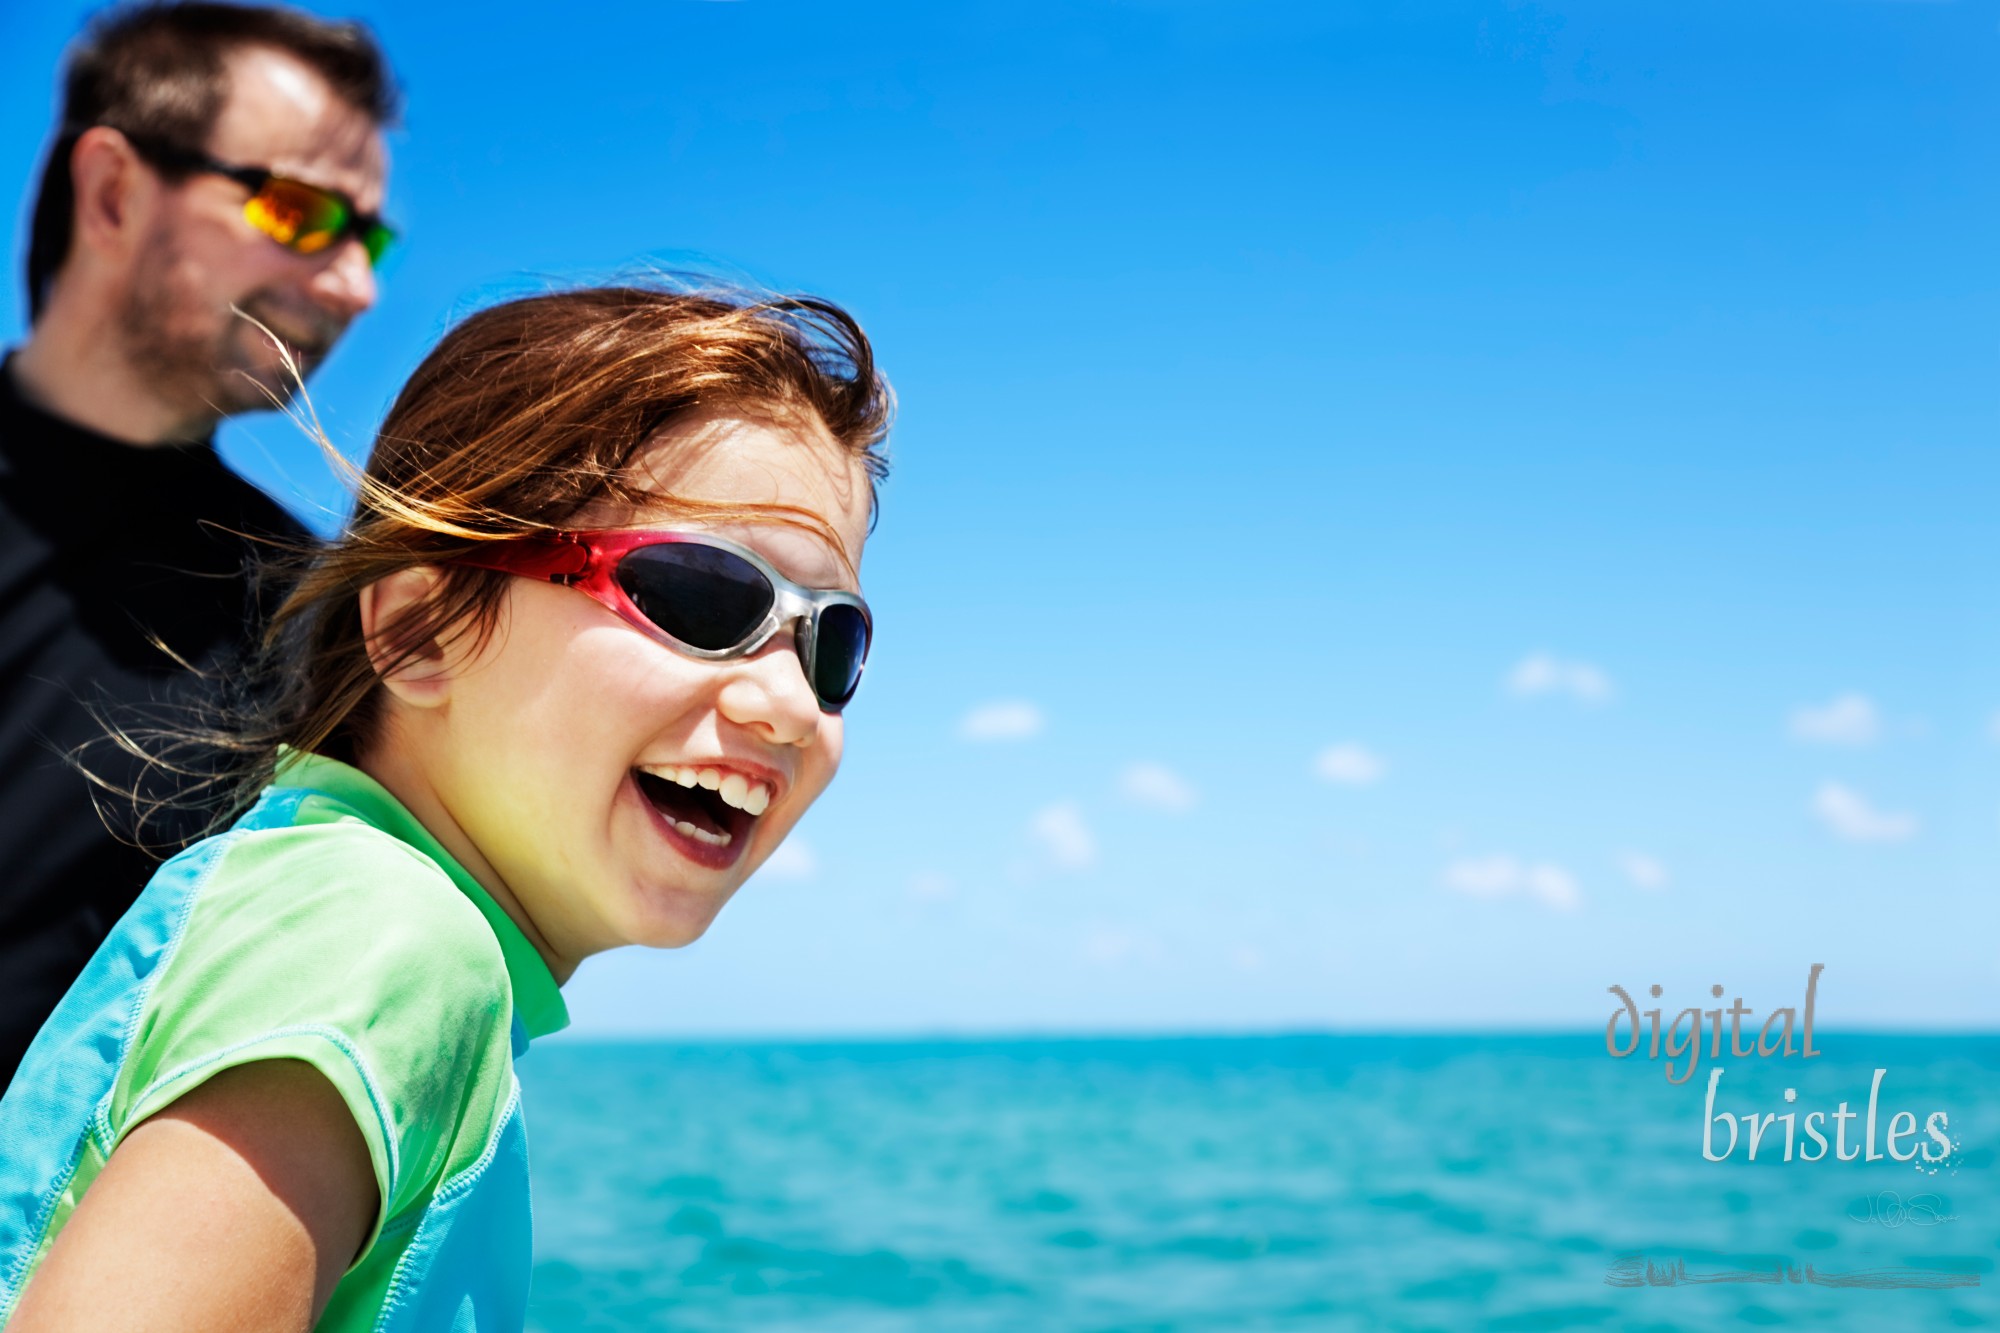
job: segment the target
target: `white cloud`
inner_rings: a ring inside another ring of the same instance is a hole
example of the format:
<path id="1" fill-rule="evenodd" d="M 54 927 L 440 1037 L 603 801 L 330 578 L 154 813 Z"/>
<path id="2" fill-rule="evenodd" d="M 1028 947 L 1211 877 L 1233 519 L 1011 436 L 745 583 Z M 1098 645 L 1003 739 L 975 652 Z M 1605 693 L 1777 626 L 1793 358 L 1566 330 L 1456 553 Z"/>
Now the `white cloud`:
<path id="1" fill-rule="evenodd" d="M 1521 697 L 1545 695 L 1566 695 L 1581 703 L 1596 704 L 1607 701 L 1613 693 L 1612 681 L 1599 667 L 1586 662 L 1566 660 L 1544 652 L 1531 653 L 1516 665 L 1508 675 L 1505 684 L 1509 692 Z"/>
<path id="2" fill-rule="evenodd" d="M 1657 858 L 1638 852 L 1626 852 L 1619 860 L 1620 870 L 1635 887 L 1651 890 L 1664 889 L 1670 881 L 1668 870 Z"/>
<path id="3" fill-rule="evenodd" d="M 819 868 L 817 859 L 809 846 L 793 835 L 778 846 L 760 868 L 759 874 L 773 879 L 788 880 L 807 880 L 816 876 Z"/>
<path id="4" fill-rule="evenodd" d="M 1082 870 L 1095 863 L 1097 855 L 1096 842 L 1078 807 L 1072 803 L 1060 803 L 1046 807 L 1035 814 L 1030 824 L 1030 833 L 1057 867 L 1068 870 Z"/>
<path id="5" fill-rule="evenodd" d="M 1469 896 L 1492 899 L 1526 895 L 1555 910 L 1575 910 L 1581 903 L 1580 887 L 1572 875 L 1561 866 L 1544 862 L 1525 863 L 1503 853 L 1458 858 L 1447 865 L 1443 877 L 1446 886 Z"/>
<path id="6" fill-rule="evenodd" d="M 960 721 L 958 732 L 961 738 L 978 742 L 1021 740 L 1033 736 L 1044 730 L 1045 718 L 1040 708 L 1030 701 L 991 701 L 974 708 Z"/>
<path id="7" fill-rule="evenodd" d="M 1361 786 L 1370 785 L 1380 780 L 1386 770 L 1386 764 L 1381 758 L 1361 745 L 1350 743 L 1340 743 L 1322 750 L 1315 759 L 1314 770 L 1324 780 L 1345 785 Z"/>
<path id="8" fill-rule="evenodd" d="M 1443 876 L 1447 887 L 1474 897 L 1495 897 L 1504 896 L 1517 890 L 1521 881 L 1521 866 L 1512 858 L 1501 854 L 1458 858 L 1447 865 Z"/>
<path id="9" fill-rule="evenodd" d="M 1861 746 L 1873 743 L 1881 734 L 1882 722 L 1876 707 L 1867 696 L 1856 692 L 1847 692 L 1820 706 L 1807 706 L 1796 709 L 1790 717 L 1790 732 L 1795 739 L 1822 744 Z"/>
<path id="10" fill-rule="evenodd" d="M 1563 868 L 1550 864 L 1538 863 L 1528 868 L 1525 886 L 1530 895 L 1552 908 L 1560 910 L 1574 910 L 1581 902 L 1580 890 L 1573 876 Z"/>
<path id="11" fill-rule="evenodd" d="M 1120 789 L 1125 797 L 1139 804 L 1170 813 L 1186 813 L 1198 803 L 1197 792 L 1174 771 L 1158 763 L 1136 762 L 1126 768 L 1120 777 Z"/>
<path id="12" fill-rule="evenodd" d="M 955 897 L 956 885 L 950 877 L 933 872 L 920 872 L 912 877 L 909 884 L 909 893 L 912 898 L 921 901 L 942 901 Z"/>
<path id="13" fill-rule="evenodd" d="M 1860 794 L 1839 783 L 1827 781 L 1819 787 L 1812 800 L 1812 810 L 1835 835 L 1845 840 L 1860 842 L 1888 842 L 1904 840 L 1914 835 L 1919 823 L 1913 814 L 1880 811 Z"/>

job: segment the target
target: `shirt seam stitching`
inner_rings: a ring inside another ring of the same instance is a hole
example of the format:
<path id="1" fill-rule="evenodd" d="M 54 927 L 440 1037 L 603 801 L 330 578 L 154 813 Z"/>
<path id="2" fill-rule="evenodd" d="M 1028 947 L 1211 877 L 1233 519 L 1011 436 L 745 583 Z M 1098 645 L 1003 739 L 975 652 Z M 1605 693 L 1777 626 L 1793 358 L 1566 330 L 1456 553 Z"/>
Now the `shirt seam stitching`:
<path id="1" fill-rule="evenodd" d="M 449 1202 L 470 1190 L 479 1180 L 495 1158 L 506 1126 L 519 1113 L 520 1087 L 517 1077 L 510 1075 L 509 1096 L 500 1114 L 494 1121 L 483 1152 L 478 1159 L 447 1180 L 434 1191 L 424 1210 L 426 1214 L 441 1202 Z M 383 1302 L 372 1328 L 372 1333 L 385 1333 L 388 1319 L 399 1309 L 408 1293 L 405 1284 L 411 1276 L 409 1271 L 415 1251 L 414 1247 L 407 1247 L 400 1255 L 385 1292 Z"/>
<path id="2" fill-rule="evenodd" d="M 196 903 L 207 889 L 238 834 L 233 830 L 222 836 L 174 920 L 161 961 L 141 985 L 132 1012 L 125 1023 L 111 1085 L 86 1122 L 67 1163 L 45 1191 L 30 1234 L 36 1239 L 16 1260 L 7 1276 L 8 1293 L 4 1307 L 0 1307 L 0 1319 L 9 1318 L 24 1288 L 28 1268 L 47 1243 L 46 1230 L 60 1199 L 73 1181 L 87 1147 L 91 1144 L 116 1092 L 118 1076 L 125 1068 L 140 1019 L 154 986 L 173 961 L 184 939 L 185 929 Z M 109 1153 L 102 1140 L 97 1145 L 108 1161 Z"/>
<path id="3" fill-rule="evenodd" d="M 271 1029 L 179 1065 L 156 1078 L 133 1098 L 133 1106 L 142 1105 L 151 1096 L 174 1083 L 243 1051 L 268 1042 L 301 1035 L 317 1037 L 333 1046 L 349 1059 L 360 1077 L 383 1139 L 389 1167 L 388 1196 L 392 1197 L 400 1176 L 400 1158 L 392 1118 L 362 1052 L 347 1034 L 325 1024 L 297 1024 Z"/>

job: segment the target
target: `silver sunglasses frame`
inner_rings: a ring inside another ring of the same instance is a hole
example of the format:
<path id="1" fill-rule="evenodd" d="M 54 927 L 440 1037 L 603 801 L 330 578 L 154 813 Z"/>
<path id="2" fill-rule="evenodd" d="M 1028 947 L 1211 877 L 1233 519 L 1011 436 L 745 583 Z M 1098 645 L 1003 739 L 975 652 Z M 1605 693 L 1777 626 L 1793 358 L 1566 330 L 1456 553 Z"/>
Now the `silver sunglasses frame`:
<path id="1" fill-rule="evenodd" d="M 786 624 L 796 624 L 794 644 L 809 686 L 824 712 L 842 712 L 858 690 L 874 640 L 873 614 L 861 595 L 837 589 L 814 589 L 788 579 L 752 548 L 718 535 L 694 531 L 632 530 L 656 540 L 613 554 L 591 550 L 591 562 L 583 572 L 555 580 L 573 585 L 597 572 L 601 562 L 608 564 L 608 580 L 638 618 L 627 622 L 678 652 L 700 661 L 732 661 L 757 654 Z M 644 546 L 671 544 L 702 545 L 722 550 L 743 559 L 764 577 L 773 590 L 773 604 L 757 627 L 739 644 L 720 650 L 701 649 L 674 636 L 645 615 L 618 578 L 618 565 Z M 868 637 L 853 687 L 838 705 L 829 705 L 815 685 L 820 616 L 828 606 L 849 605 L 861 613 Z"/>

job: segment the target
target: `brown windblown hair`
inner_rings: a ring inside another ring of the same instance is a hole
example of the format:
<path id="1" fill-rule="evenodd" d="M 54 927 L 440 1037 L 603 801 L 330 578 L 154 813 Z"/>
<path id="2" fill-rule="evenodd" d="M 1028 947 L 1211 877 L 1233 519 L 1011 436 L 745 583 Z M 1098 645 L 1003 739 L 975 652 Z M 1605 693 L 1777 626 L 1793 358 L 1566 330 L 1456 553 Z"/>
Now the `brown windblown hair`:
<path id="1" fill-rule="evenodd" d="M 340 536 L 312 554 L 265 628 L 256 659 L 213 725 L 164 727 L 116 738 L 155 767 L 151 788 L 172 787 L 173 824 L 212 832 L 237 816 L 272 779 L 284 748 L 352 760 L 380 716 L 379 674 L 362 633 L 358 591 L 401 569 L 432 564 L 442 571 L 433 596 L 377 635 L 394 669 L 441 635 L 490 632 L 507 576 L 449 563 L 485 543 L 558 531 L 585 506 L 606 498 L 691 515 L 794 523 L 821 532 L 851 564 L 855 558 L 821 517 L 785 506 L 724 506 L 661 495 L 634 482 L 630 467 L 641 447 L 677 421 L 718 409 L 778 421 L 815 421 L 863 467 L 869 480 L 871 521 L 894 402 L 864 332 L 846 311 L 819 299 L 619 285 L 530 297 L 487 308 L 463 321 L 426 357 L 395 400 L 357 482 L 355 513 Z M 138 814 L 142 826 L 170 803 L 154 796 Z"/>

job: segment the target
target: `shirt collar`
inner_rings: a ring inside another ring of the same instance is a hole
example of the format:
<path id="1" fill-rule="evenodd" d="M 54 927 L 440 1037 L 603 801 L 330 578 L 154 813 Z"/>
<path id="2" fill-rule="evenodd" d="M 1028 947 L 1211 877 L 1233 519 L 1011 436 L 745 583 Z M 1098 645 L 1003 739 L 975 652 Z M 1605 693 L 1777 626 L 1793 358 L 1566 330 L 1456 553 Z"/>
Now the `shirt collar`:
<path id="1" fill-rule="evenodd" d="M 0 363 L 0 483 L 32 492 L 37 512 L 47 523 L 86 514 L 88 531 L 97 531 L 134 521 L 158 525 L 164 512 L 185 523 L 191 517 L 178 511 L 179 495 L 191 487 L 206 489 L 232 477 L 213 447 L 213 438 L 186 444 L 143 446 L 118 439 L 62 417 L 28 398 L 17 381 L 11 352 Z"/>
<path id="2" fill-rule="evenodd" d="M 407 843 L 438 864 L 484 916 L 500 944 L 512 987 L 516 1015 L 530 1037 L 546 1036 L 565 1027 L 570 1019 L 560 990 L 545 962 L 512 919 L 385 787 L 355 767 L 327 757 L 288 749 L 282 754 L 276 785 L 304 788 L 319 792 L 349 808 L 371 825 Z"/>
<path id="3" fill-rule="evenodd" d="M 71 420 L 32 399 L 20 384 L 16 367 L 17 348 L 0 354 L 0 416 L 43 435 L 56 435 L 75 447 L 148 457 L 178 458 L 206 458 L 214 456 L 215 430 L 198 440 L 151 444 L 118 438 Z"/>

